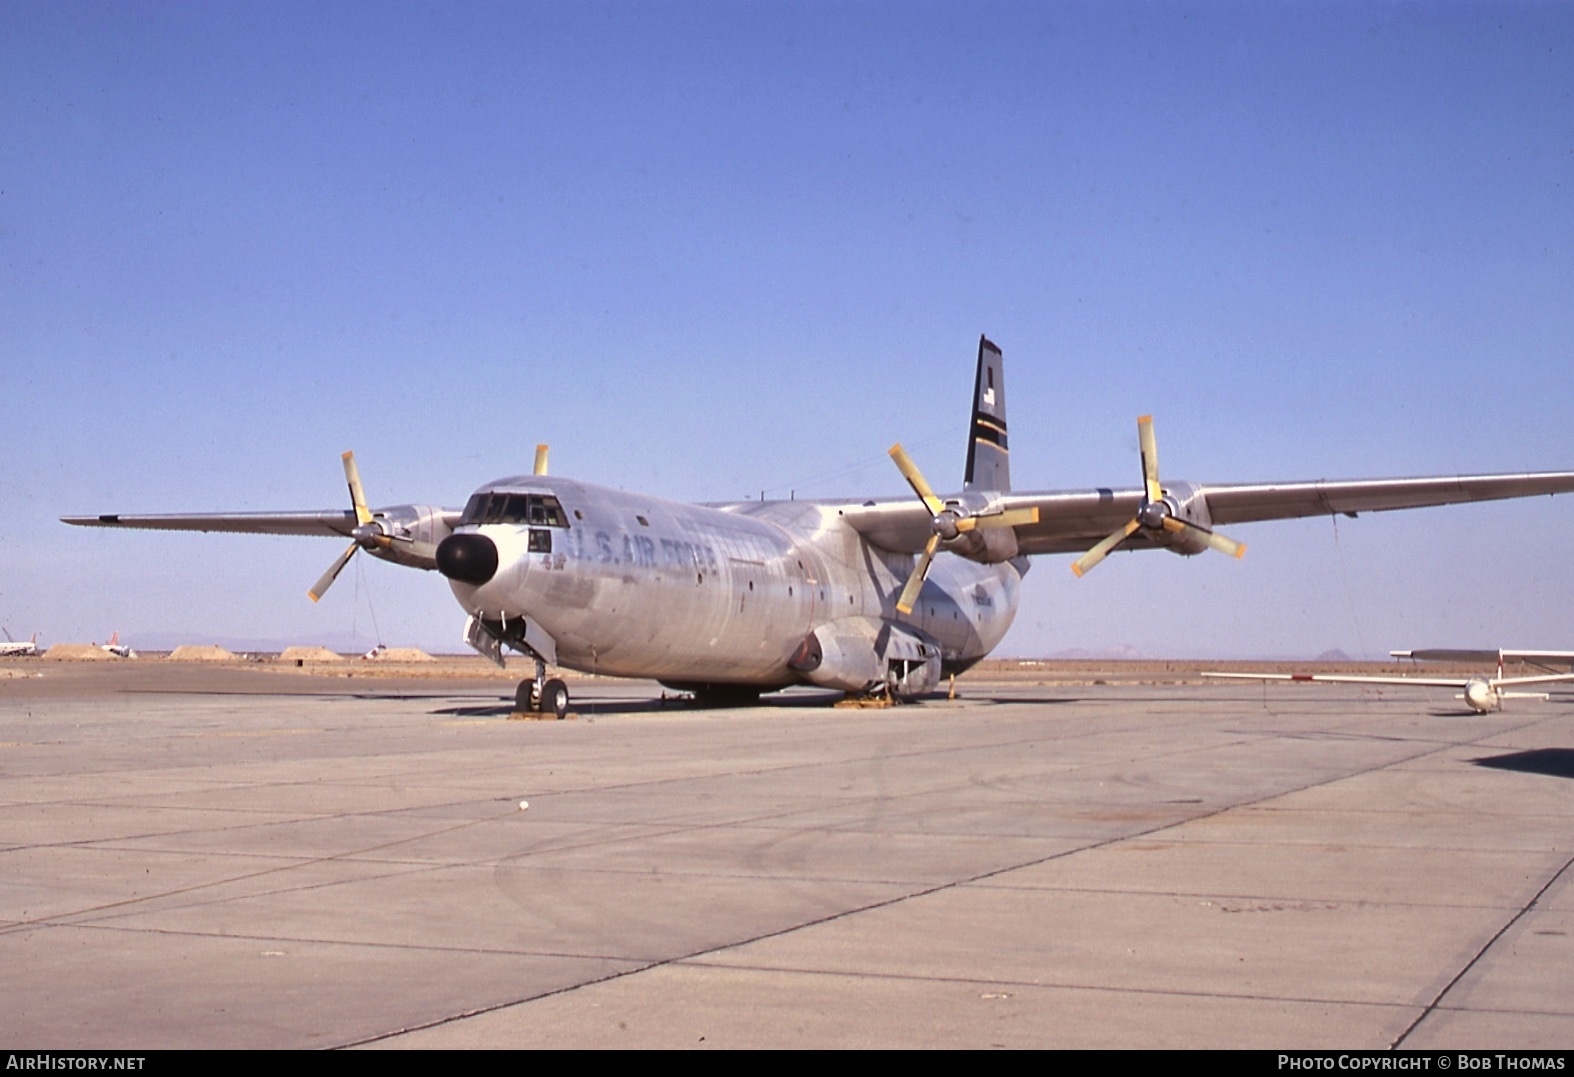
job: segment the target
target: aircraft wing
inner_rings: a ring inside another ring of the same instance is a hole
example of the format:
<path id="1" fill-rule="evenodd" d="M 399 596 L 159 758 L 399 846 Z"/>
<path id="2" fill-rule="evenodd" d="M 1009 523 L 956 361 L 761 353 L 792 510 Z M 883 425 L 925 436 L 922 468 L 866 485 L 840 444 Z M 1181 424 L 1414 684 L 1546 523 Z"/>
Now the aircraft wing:
<path id="1" fill-rule="evenodd" d="M 1468 678 L 1441 678 L 1407 677 L 1396 675 L 1353 675 L 1331 674 L 1217 672 L 1208 671 L 1200 674 L 1203 678 L 1263 681 L 1305 682 L 1348 684 L 1405 685 L 1463 689 L 1468 684 Z"/>
<path id="2" fill-rule="evenodd" d="M 1271 673 L 1211 672 L 1200 673 L 1203 678 L 1350 684 L 1407 685 L 1464 689 L 1474 678 L 1434 678 L 1397 675 L 1370 675 Z M 1494 677 L 1483 678 L 1495 689 L 1504 686 L 1519 686 L 1537 684 L 1560 683 L 1574 681 L 1574 674 L 1549 674 L 1533 676 L 1500 678 Z"/>
<path id="3" fill-rule="evenodd" d="M 61 517 L 66 524 L 93 527 L 351 538 L 352 545 L 311 592 L 314 598 L 320 597 L 359 545 L 380 559 L 427 570 L 435 568 L 435 546 L 458 525 L 461 511 L 420 505 L 405 505 L 365 510 L 371 520 L 360 533 L 356 510 L 190 514 L 108 514 Z M 365 528 L 375 532 L 368 537 Z"/>
<path id="4" fill-rule="evenodd" d="M 349 510 L 325 510 L 316 512 L 269 512 L 202 514 L 108 514 L 62 517 L 62 522 L 79 526 L 140 529 L 290 535 L 315 535 L 348 537 L 357 525 L 355 513 Z"/>
<path id="5" fill-rule="evenodd" d="M 1420 661 L 1457 662 L 1481 662 L 1516 661 L 1554 666 L 1574 666 L 1574 651 L 1552 651 L 1501 649 L 1462 649 L 1437 648 L 1412 650 L 1390 651 L 1391 657 L 1412 659 Z"/>
<path id="6" fill-rule="evenodd" d="M 1199 485 L 1191 492 L 1204 500 L 1214 526 L 1322 515 L 1362 513 L 1574 492 L 1574 471 L 1520 474 L 1227 485 Z M 1082 553 L 1132 519 L 1143 497 L 1142 489 L 1097 489 L 1088 491 L 1008 494 L 1000 501 L 1003 509 L 1039 508 L 1039 522 L 1016 526 L 1019 548 L 1024 554 Z M 1130 546 L 1142 547 L 1144 535 L 1140 531 L 1130 537 Z"/>
<path id="7" fill-rule="evenodd" d="M 1218 485 L 1175 484 L 1175 492 L 1204 501 L 1214 526 L 1312 516 L 1384 511 L 1574 492 L 1574 471 L 1517 474 Z M 1021 554 L 1083 553 L 1134 518 L 1144 496 L 1143 488 L 1005 493 L 992 507 L 992 511 L 1038 509 L 1038 521 L 1014 526 Z M 930 511 L 916 497 L 836 503 L 832 507 L 872 544 L 894 552 L 921 552 L 932 533 Z M 1127 538 L 1127 548 L 1150 548 L 1155 546 L 1141 529 Z"/>
<path id="8" fill-rule="evenodd" d="M 1494 678 L 1492 682 L 1495 686 L 1502 685 L 1520 685 L 1557 683 L 1574 681 L 1574 673 L 1569 674 L 1551 674 L 1532 676 Z"/>
<path id="9" fill-rule="evenodd" d="M 1223 486 L 1202 488 L 1214 523 L 1219 525 L 1330 514 L 1352 514 L 1541 495 L 1574 492 L 1574 472 L 1516 474 Z"/>

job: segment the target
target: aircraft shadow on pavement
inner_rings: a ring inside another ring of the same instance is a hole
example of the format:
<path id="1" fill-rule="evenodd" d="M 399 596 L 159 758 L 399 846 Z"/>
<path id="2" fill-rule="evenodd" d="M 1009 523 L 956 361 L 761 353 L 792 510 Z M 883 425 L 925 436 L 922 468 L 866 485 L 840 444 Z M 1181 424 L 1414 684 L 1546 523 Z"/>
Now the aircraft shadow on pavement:
<path id="1" fill-rule="evenodd" d="M 1088 702 L 1086 697 L 1059 695 L 1051 696 L 1013 693 L 1009 695 L 998 695 L 987 692 L 958 690 L 957 702 L 972 703 L 987 703 L 993 706 L 1039 706 Z M 933 701 L 941 703 L 946 702 L 945 696 L 935 696 Z"/>
<path id="2" fill-rule="evenodd" d="M 1574 778 L 1574 749 L 1562 748 L 1546 748 L 1513 753 L 1501 756 L 1476 758 L 1470 761 L 1478 766 L 1564 778 Z"/>
<path id="3" fill-rule="evenodd" d="M 778 696 L 765 696 L 757 703 L 744 706 L 736 703 L 702 703 L 685 696 L 648 697 L 644 698 L 594 697 L 575 699 L 570 704 L 570 713 L 583 716 L 676 713 L 769 708 L 780 709 L 827 708 L 841 697 L 839 693 L 815 692 L 795 693 Z M 505 717 L 517 711 L 512 700 L 505 697 L 495 702 L 477 702 L 437 708 L 430 713 L 441 715 L 467 717 Z"/>
<path id="4" fill-rule="evenodd" d="M 570 713 L 587 715 L 610 714 L 655 713 L 674 708 L 674 703 L 663 706 L 661 700 L 616 700 L 612 701 L 575 701 L 570 704 Z M 457 717 L 506 717 L 516 712 L 517 708 L 512 701 L 503 700 L 496 703 L 465 704 L 435 708 L 430 714 Z"/>
<path id="5" fill-rule="evenodd" d="M 745 704 L 722 701 L 707 704 L 682 695 L 643 698 L 595 697 L 574 699 L 571 705 L 571 712 L 588 716 L 598 715 L 649 714 L 731 710 L 827 710 L 845 698 L 842 693 L 819 690 L 791 690 L 784 693 L 763 695 L 757 703 Z M 998 696 L 983 692 L 958 693 L 957 703 L 984 703 L 994 706 L 1041 706 L 1085 702 L 1083 697 L 1016 694 Z M 505 717 L 517 710 L 508 697 L 499 697 L 496 702 L 478 701 L 433 709 L 432 714 L 463 717 Z M 912 711 L 945 706 L 948 701 L 944 694 L 936 694 L 900 705 L 896 710 Z M 870 708 L 877 713 L 885 708 Z"/>

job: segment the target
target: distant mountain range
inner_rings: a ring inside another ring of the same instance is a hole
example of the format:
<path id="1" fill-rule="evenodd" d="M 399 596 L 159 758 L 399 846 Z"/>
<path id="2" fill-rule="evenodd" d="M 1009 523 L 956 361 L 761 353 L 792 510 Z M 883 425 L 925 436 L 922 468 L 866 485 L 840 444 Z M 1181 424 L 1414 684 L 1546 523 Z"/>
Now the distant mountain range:
<path id="1" fill-rule="evenodd" d="M 1129 661 L 1152 660 L 1156 657 L 1128 645 L 1120 645 L 1113 647 L 1096 650 L 1084 648 L 1069 648 L 1054 652 L 1047 657 L 1052 659 L 1078 661 L 1101 660 L 1125 660 Z"/>

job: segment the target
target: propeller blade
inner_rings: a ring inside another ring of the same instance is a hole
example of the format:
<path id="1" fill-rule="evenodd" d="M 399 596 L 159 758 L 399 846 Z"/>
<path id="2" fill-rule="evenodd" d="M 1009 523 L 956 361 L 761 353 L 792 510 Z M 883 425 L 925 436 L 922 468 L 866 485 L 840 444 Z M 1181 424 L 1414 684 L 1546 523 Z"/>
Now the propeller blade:
<path id="1" fill-rule="evenodd" d="M 543 476 L 548 474 L 548 445 L 539 443 L 536 447 L 533 474 Z"/>
<path id="2" fill-rule="evenodd" d="M 1242 558 L 1246 549 L 1246 545 L 1231 539 L 1219 533 L 1170 517 L 1166 517 L 1163 524 L 1164 529 L 1173 532 L 1191 531 L 1202 536 L 1210 548 L 1238 559 Z"/>
<path id="3" fill-rule="evenodd" d="M 898 600 L 896 607 L 899 612 L 905 615 L 911 613 L 915 605 L 940 541 L 939 535 L 932 535 L 914 568 Z"/>
<path id="4" fill-rule="evenodd" d="M 1100 562 L 1122 542 L 1141 526 L 1137 520 L 1133 519 L 1121 529 L 1106 537 L 1070 566 L 1073 572 L 1079 578 Z"/>
<path id="5" fill-rule="evenodd" d="M 979 528 L 1002 527 L 1014 527 L 1037 523 L 1039 519 L 1039 508 L 1032 508 L 1008 510 L 993 514 L 965 517 L 956 522 L 957 531 L 966 532 Z"/>
<path id="6" fill-rule="evenodd" d="M 1163 499 L 1163 494 L 1159 479 L 1157 449 L 1151 414 L 1139 417 L 1138 421 L 1141 458 L 1147 498 L 1149 502 L 1156 503 Z"/>
<path id="7" fill-rule="evenodd" d="M 359 474 L 352 451 L 346 451 L 342 455 L 346 479 L 358 525 L 364 525 L 371 522 L 373 518 L 367 506 Z"/>
<path id="8" fill-rule="evenodd" d="M 933 515 L 938 515 L 944 510 L 944 504 L 934 493 L 916 466 L 899 443 L 889 449 L 889 454 L 912 488 Z"/>
<path id="9" fill-rule="evenodd" d="M 349 547 L 345 550 L 319 579 L 309 591 L 308 595 L 314 603 L 319 601 L 351 558 L 359 548 L 359 543 L 352 542 Z"/>
<path id="10" fill-rule="evenodd" d="M 1217 532 L 1207 532 L 1207 540 L 1210 548 L 1238 559 L 1242 558 L 1247 549 L 1246 544 L 1231 539 Z"/>

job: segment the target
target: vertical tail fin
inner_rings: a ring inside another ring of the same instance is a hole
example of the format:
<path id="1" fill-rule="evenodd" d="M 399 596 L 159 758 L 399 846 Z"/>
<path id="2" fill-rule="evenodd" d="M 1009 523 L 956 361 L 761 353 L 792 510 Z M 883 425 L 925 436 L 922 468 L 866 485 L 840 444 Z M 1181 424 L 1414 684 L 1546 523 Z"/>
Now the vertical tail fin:
<path id="1" fill-rule="evenodd" d="M 964 488 L 1003 492 L 1010 491 L 1009 460 L 1001 349 L 981 335 L 980 341 L 964 484 Z"/>

